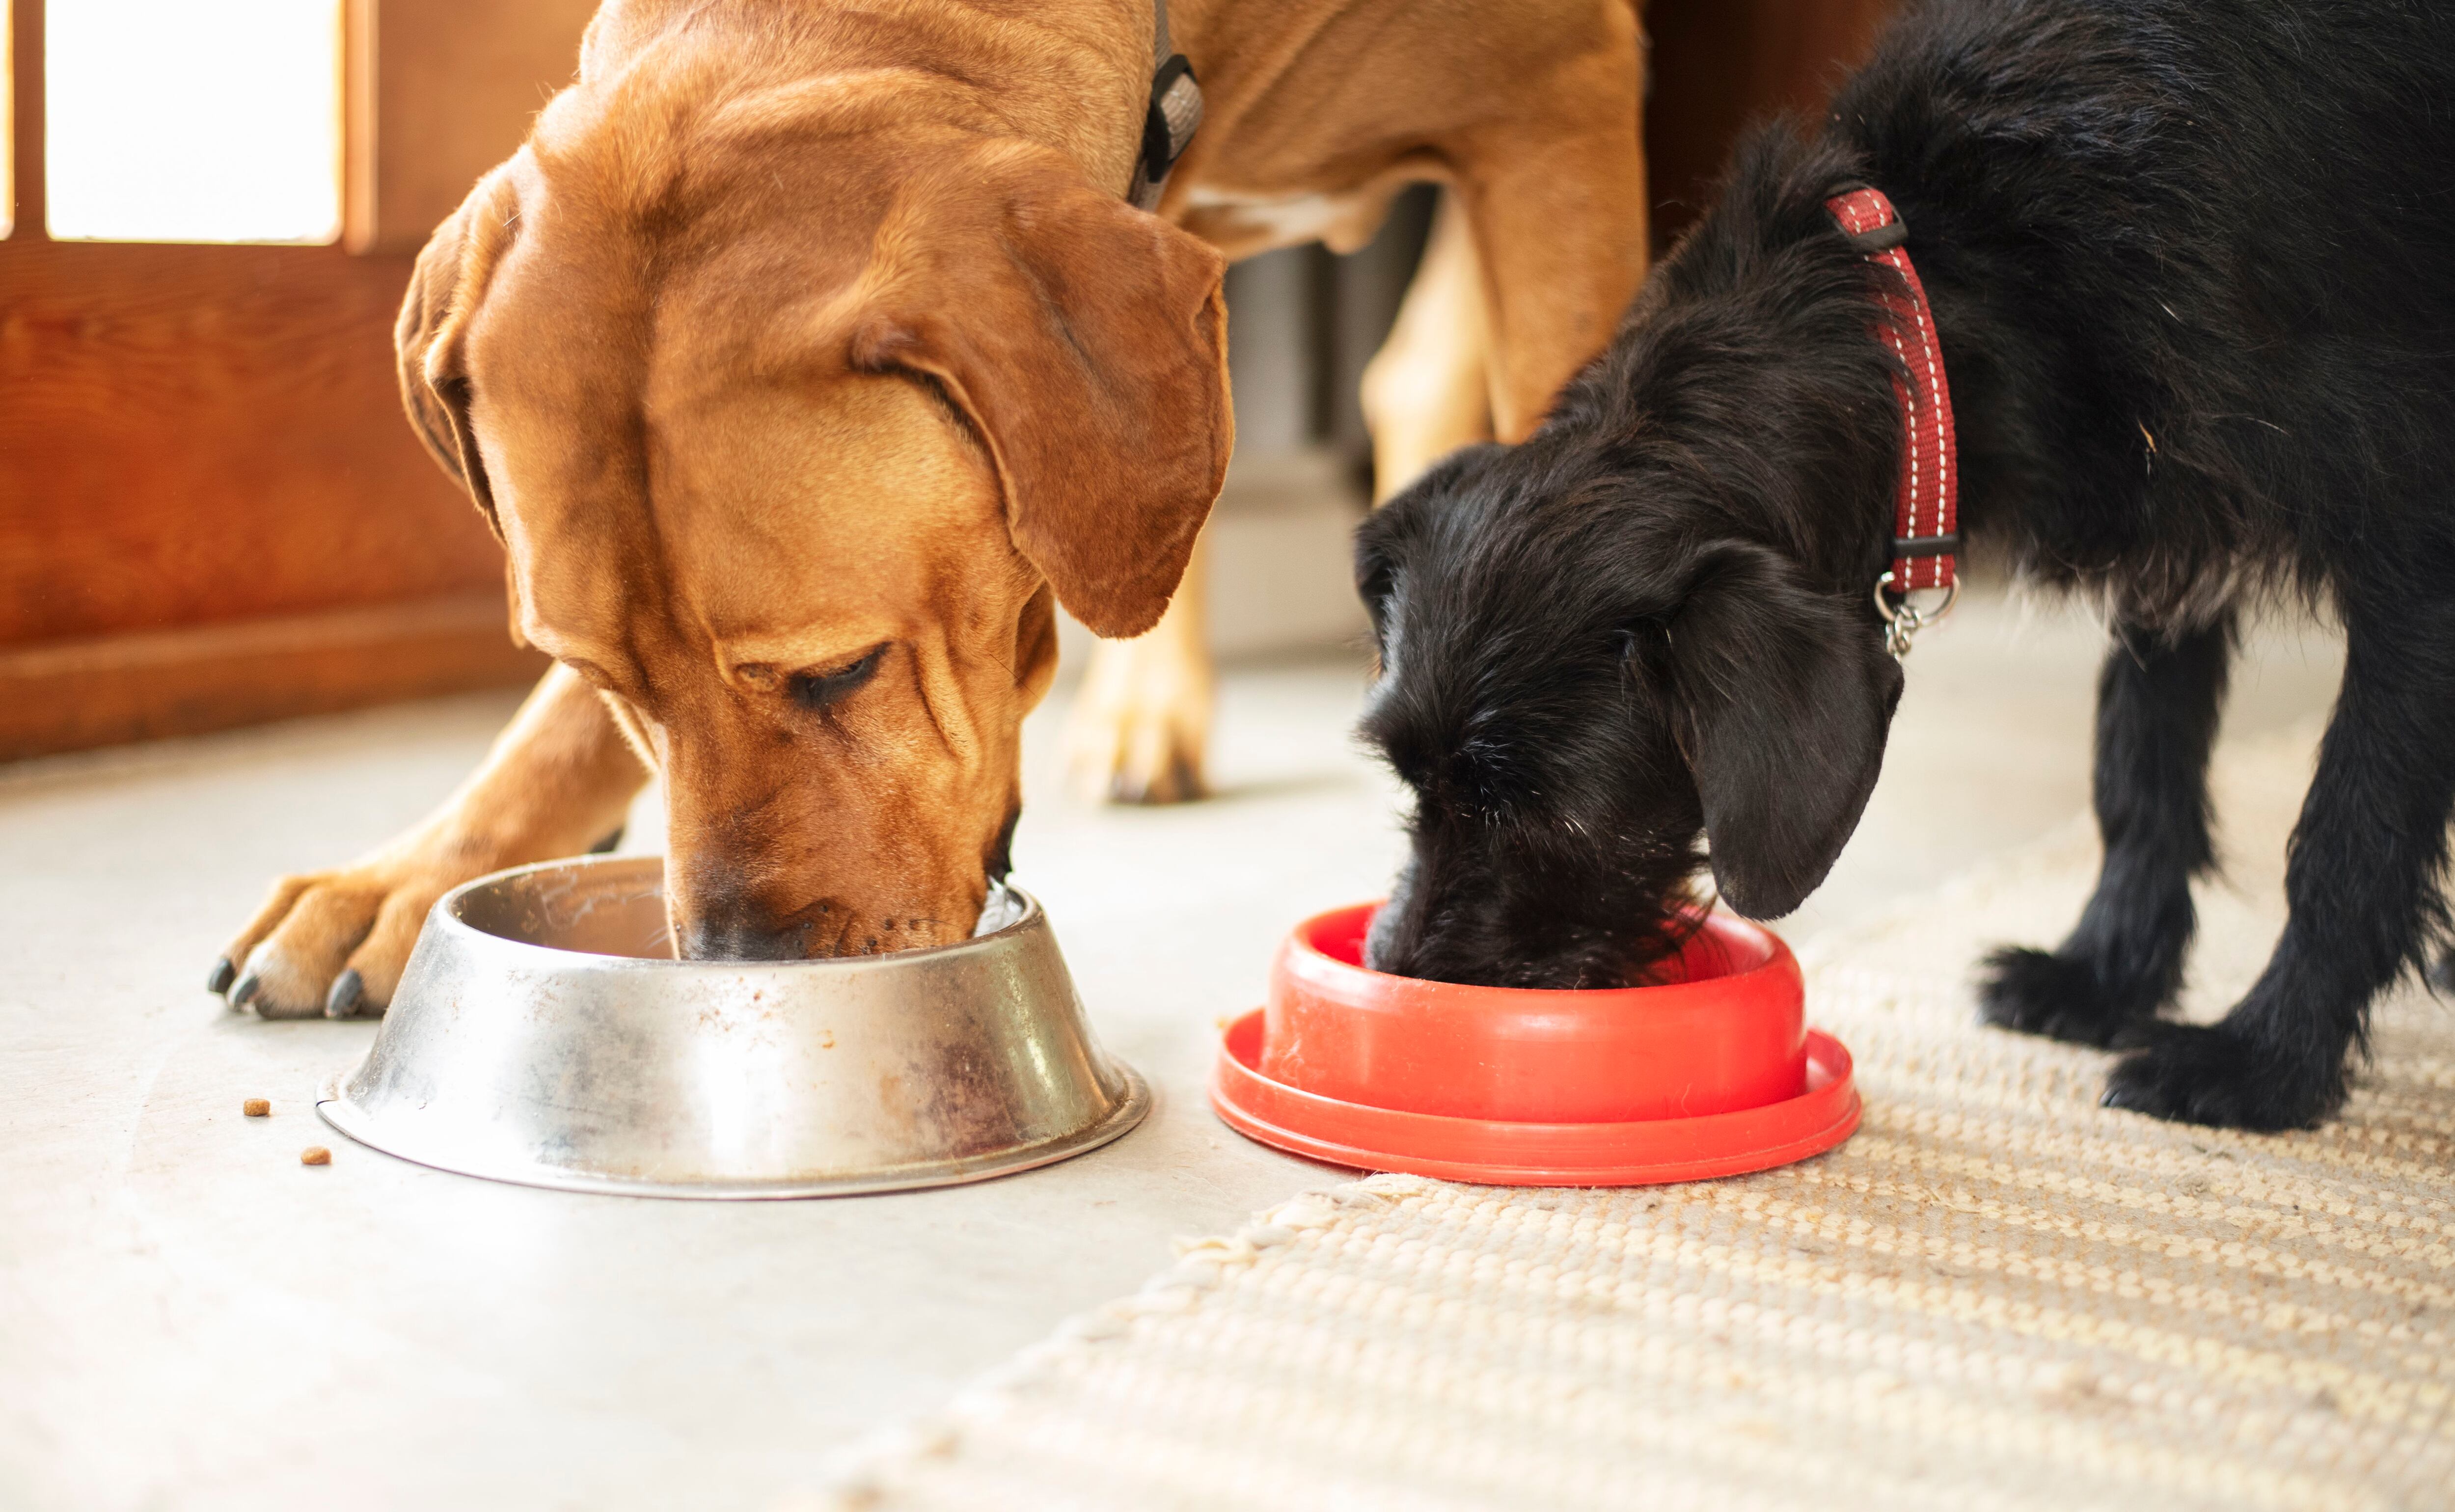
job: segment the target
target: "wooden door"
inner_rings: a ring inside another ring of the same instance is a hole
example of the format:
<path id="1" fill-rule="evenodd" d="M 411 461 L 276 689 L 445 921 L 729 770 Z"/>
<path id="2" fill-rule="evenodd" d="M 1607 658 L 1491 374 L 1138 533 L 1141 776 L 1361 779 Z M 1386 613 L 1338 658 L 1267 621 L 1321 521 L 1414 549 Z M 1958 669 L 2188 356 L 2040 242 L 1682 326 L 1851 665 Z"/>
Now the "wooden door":
<path id="1" fill-rule="evenodd" d="M 416 249 L 478 174 L 514 149 L 537 107 L 570 75 L 592 0 L 346 0 L 342 241 L 331 247 L 55 242 L 46 237 L 44 0 L 14 0 L 11 27 L 13 232 L 0 243 L 0 760 L 533 677 L 542 659 L 511 647 L 504 624 L 500 553 L 465 499 L 422 454 L 401 415 L 392 374 L 389 330 Z M 1742 122 L 1781 109 L 1816 111 L 1839 72 L 1860 56 L 1894 0 L 1653 0 L 1654 80 L 1646 124 L 1658 232 L 1671 235 L 1693 214 Z M 1312 421 L 1351 443 L 1355 417 L 1342 407 Z M 1391 266 L 1369 322 L 1383 321 L 1404 267 Z M 1321 392 L 1343 396 L 1352 375 L 1343 371 Z"/>
<path id="2" fill-rule="evenodd" d="M 470 503 L 421 451 L 403 417 L 393 376 L 390 332 L 416 249 L 474 177 L 516 146 L 529 116 L 571 71 L 589 6 L 563 0 L 355 0 L 348 12 L 348 241 L 355 247 L 53 242 L 46 233 L 43 0 L 15 0 L 10 27 L 14 215 L 0 251 L 0 760 L 535 677 L 543 660 L 510 644 L 499 550 Z"/>
<path id="3" fill-rule="evenodd" d="M 1649 178 L 1654 200 L 1653 227 L 1657 252 L 1667 248 L 1709 202 L 1734 144 L 1746 131 L 1784 114 L 1815 124 L 1838 82 L 1865 60 L 1882 28 L 1899 8 L 1899 0 L 1652 0 L 1645 10 L 1651 46 L 1651 87 L 1644 114 Z"/>

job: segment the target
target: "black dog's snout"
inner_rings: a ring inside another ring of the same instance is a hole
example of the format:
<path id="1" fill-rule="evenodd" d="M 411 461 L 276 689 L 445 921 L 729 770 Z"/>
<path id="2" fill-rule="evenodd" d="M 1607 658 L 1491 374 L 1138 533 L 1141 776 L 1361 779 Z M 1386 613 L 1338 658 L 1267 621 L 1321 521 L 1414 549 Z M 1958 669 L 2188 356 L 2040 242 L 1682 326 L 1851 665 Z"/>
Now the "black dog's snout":
<path id="1" fill-rule="evenodd" d="M 1390 897 L 1377 910 L 1367 932 L 1363 946 L 1363 963 L 1371 970 L 1403 976 L 1422 976 L 1415 967 L 1416 946 L 1423 935 L 1411 917 L 1410 876 L 1403 874 L 1392 889 Z"/>

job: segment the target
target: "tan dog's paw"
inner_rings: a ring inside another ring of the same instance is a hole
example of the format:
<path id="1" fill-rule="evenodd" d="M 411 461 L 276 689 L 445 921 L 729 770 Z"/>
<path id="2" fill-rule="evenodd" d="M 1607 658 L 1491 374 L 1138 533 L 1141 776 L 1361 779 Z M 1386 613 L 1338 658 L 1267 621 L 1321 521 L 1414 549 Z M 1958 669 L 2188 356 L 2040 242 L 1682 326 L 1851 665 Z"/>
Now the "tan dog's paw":
<path id="1" fill-rule="evenodd" d="M 1189 801 L 1205 796 L 1204 763 L 1213 699 L 1213 677 L 1206 653 L 1182 637 L 1156 634 L 1126 641 L 1100 642 L 1070 714 L 1067 735 L 1069 771 L 1075 790 L 1088 800 L 1146 804 Z"/>
<path id="2" fill-rule="evenodd" d="M 352 866 L 277 879 L 267 901 L 212 970 L 207 989 L 225 994 L 233 1009 L 251 1007 L 265 1019 L 380 1015 L 388 1005 L 429 909 L 443 893 L 478 873 L 401 857 L 380 857 Z"/>

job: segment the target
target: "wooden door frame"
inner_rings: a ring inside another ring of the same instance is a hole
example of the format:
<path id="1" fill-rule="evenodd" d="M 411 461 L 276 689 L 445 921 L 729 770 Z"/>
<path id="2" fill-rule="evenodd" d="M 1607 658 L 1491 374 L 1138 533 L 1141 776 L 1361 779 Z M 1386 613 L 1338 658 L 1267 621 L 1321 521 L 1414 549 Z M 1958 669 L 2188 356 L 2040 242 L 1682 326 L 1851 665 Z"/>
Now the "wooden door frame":
<path id="1" fill-rule="evenodd" d="M 13 196 L 11 240 L 22 235 L 45 236 L 46 184 L 44 150 L 44 71 L 25 60 L 40 60 L 44 56 L 45 0 L 10 0 L 10 40 L 6 63 L 11 73 L 11 189 Z"/>

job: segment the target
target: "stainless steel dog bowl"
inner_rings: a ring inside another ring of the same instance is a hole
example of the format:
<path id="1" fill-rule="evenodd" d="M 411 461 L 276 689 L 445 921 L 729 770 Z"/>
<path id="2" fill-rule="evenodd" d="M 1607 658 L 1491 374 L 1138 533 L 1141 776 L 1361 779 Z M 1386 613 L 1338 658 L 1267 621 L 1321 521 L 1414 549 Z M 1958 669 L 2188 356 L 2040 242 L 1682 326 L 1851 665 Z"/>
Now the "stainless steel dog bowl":
<path id="1" fill-rule="evenodd" d="M 784 962 L 677 961 L 667 936 L 660 858 L 610 857 L 547 863 L 480 877 L 437 900 L 366 1059 L 325 1088 L 317 1109 L 328 1123 L 359 1142 L 429 1166 L 495 1179 L 572 1190 L 710 1199 L 782 1198 L 883 1191 L 976 1180 L 1058 1160 L 1117 1139 L 1142 1119 L 1150 1102 L 1142 1079 L 1098 1048 L 1044 912 L 1018 890 L 993 895 L 983 931 L 964 942 L 880 956 Z"/>

